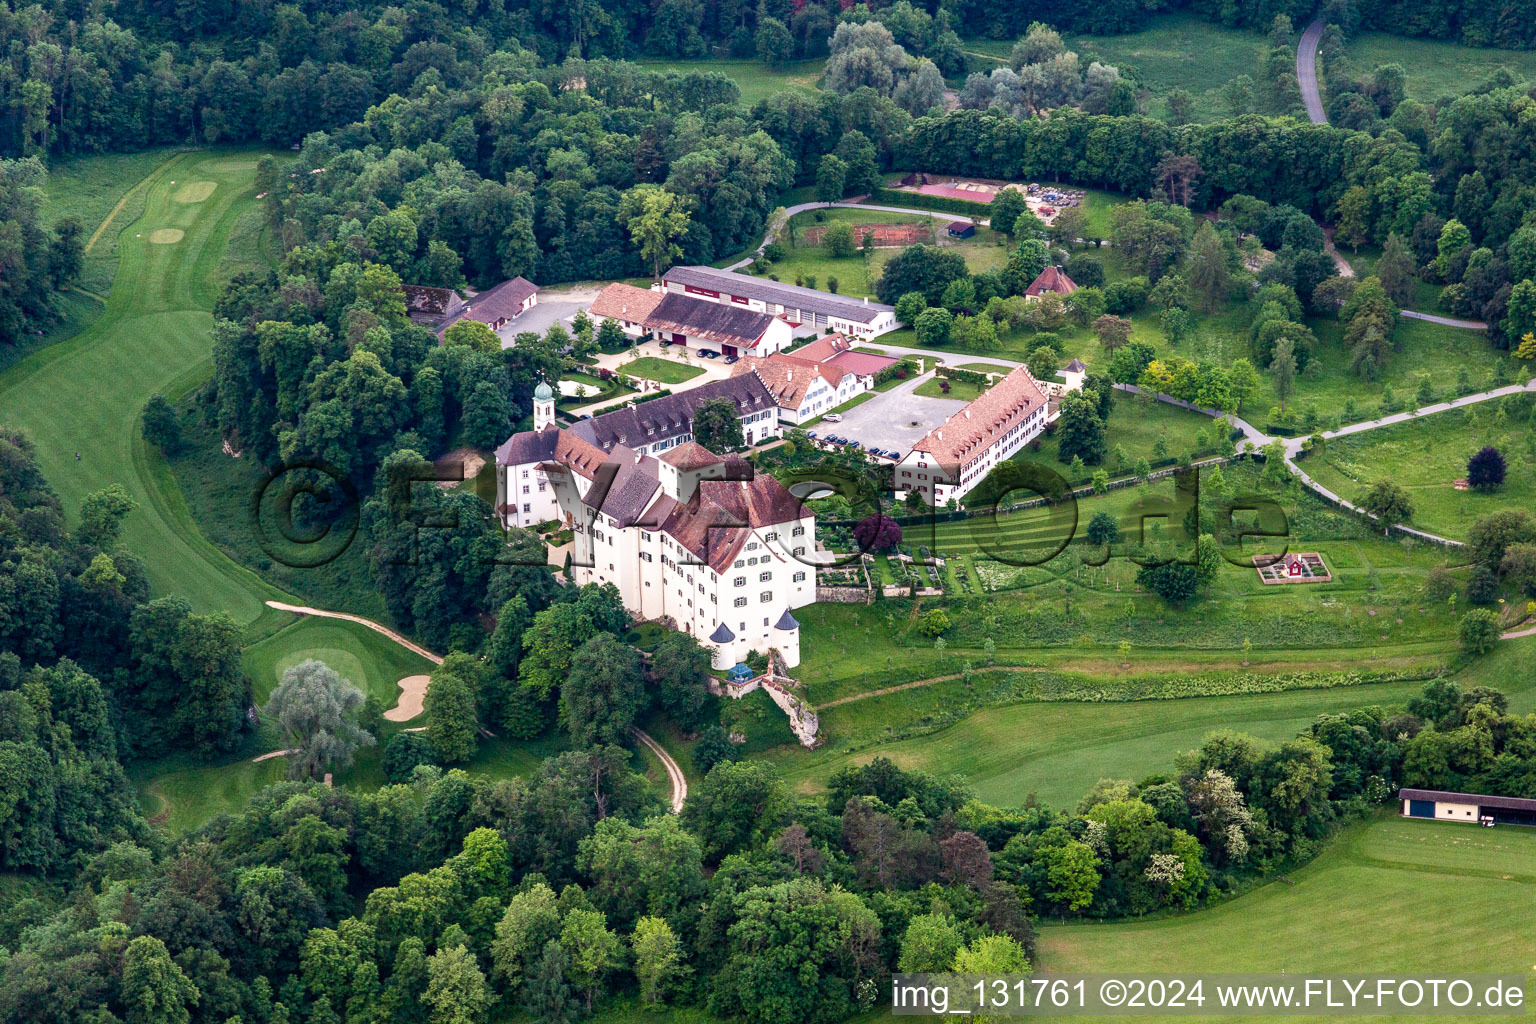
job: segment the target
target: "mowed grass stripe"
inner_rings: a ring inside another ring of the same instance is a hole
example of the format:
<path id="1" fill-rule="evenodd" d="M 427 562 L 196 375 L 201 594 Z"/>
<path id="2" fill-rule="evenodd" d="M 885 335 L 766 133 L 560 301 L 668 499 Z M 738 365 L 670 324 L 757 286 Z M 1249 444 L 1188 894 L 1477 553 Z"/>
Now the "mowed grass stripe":
<path id="1" fill-rule="evenodd" d="M 262 602 L 280 593 L 220 554 L 198 534 L 157 454 L 146 451 L 138 435 L 140 411 L 151 394 L 183 389 L 208 373 L 212 302 L 220 285 L 219 264 L 237 219 L 253 201 L 250 171 L 222 171 L 209 164 L 208 154 L 186 153 L 165 162 L 146 178 L 144 214 L 120 230 L 118 271 L 103 316 L 83 333 L 29 358 L 0 376 L 0 406 L 7 421 L 28 428 L 34 438 L 43 470 L 73 517 L 85 495 L 115 482 L 123 485 L 140 507 L 125 523 L 123 541 L 143 559 L 155 593 L 183 595 L 197 611 L 227 610 L 245 624 L 271 614 Z M 177 205 L 172 182 L 194 175 L 221 184 L 207 202 Z M 185 233 L 182 242 L 169 245 L 150 244 L 148 234 L 161 227 L 178 227 Z"/>
<path id="2" fill-rule="evenodd" d="M 1475 852 L 1479 869 L 1502 868 L 1509 877 L 1468 877 L 1463 868 L 1468 844 L 1487 840 L 1475 826 L 1389 819 L 1352 827 L 1313 862 L 1290 876 L 1216 908 L 1150 922 L 1042 927 L 1038 963 L 1045 971 L 1231 972 L 1235 971 L 1343 973 L 1528 972 L 1536 961 L 1536 933 L 1520 928 L 1520 907 L 1529 907 L 1536 894 L 1528 869 L 1536 859 L 1536 830 L 1509 827 L 1493 830 L 1497 847 Z M 1417 862 L 1406 870 L 1381 857 L 1382 852 L 1411 849 Z M 1501 1019 L 1467 1014 L 1456 1020 Z M 1374 1015 L 1370 1020 L 1410 1019 Z"/>

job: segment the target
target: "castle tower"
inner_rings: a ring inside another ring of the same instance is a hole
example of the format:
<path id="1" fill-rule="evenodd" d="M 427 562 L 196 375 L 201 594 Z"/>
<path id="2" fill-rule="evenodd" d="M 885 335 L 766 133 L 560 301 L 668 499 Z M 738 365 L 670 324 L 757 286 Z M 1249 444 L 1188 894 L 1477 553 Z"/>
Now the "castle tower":
<path id="1" fill-rule="evenodd" d="M 541 382 L 537 386 L 534 393 L 533 410 L 533 430 L 539 431 L 555 424 L 555 403 L 553 391 L 547 382 Z"/>

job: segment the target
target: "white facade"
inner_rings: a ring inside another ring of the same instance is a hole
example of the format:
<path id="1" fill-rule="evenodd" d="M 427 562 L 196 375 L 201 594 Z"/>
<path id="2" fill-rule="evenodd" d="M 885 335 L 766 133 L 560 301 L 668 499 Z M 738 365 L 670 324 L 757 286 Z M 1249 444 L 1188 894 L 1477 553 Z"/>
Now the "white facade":
<path id="1" fill-rule="evenodd" d="M 1023 365 L 1018 367 L 916 444 L 894 469 L 894 483 L 898 497 L 915 490 L 931 505 L 939 506 L 951 499 L 959 501 L 994 469 L 1043 432 L 1051 410 L 1044 390 Z"/>
<path id="2" fill-rule="evenodd" d="M 668 272 L 663 281 L 666 291 L 725 304 L 729 304 L 783 318 L 792 326 L 796 337 L 831 332 L 844 334 L 852 338 L 870 338 L 896 329 L 899 325 L 893 308 L 881 304 L 778 282 L 766 282 L 750 276 L 706 267 L 678 267 Z"/>
<path id="3" fill-rule="evenodd" d="M 691 354 L 696 355 L 705 349 L 726 355 L 743 355 L 764 356 L 783 351 L 793 343 L 794 334 L 788 322 L 775 318 L 767 325 L 761 338 L 749 347 L 739 343 L 733 344 L 706 336 L 656 328 L 654 332 L 655 337 L 670 344 L 683 344 Z"/>

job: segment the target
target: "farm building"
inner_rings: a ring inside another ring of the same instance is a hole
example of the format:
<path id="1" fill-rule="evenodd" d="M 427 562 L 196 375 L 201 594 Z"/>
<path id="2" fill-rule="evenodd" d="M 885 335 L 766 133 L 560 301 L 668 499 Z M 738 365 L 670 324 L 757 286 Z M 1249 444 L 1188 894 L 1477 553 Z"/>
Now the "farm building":
<path id="1" fill-rule="evenodd" d="M 595 296 L 588 310 L 591 317 L 598 322 L 609 319 L 615 320 L 628 335 L 639 336 L 646 331 L 646 320 L 662 299 L 662 293 L 616 281 L 606 286 Z"/>
<path id="2" fill-rule="evenodd" d="M 1488 825 L 1505 824 L 1536 826 L 1536 799 L 1518 798 L 1407 788 L 1399 790 L 1403 817 L 1472 823 Z"/>
<path id="3" fill-rule="evenodd" d="M 664 280 L 667 291 L 725 305 L 731 305 L 781 318 L 799 335 L 831 331 L 859 338 L 872 337 L 895 329 L 897 325 L 893 306 L 849 297 L 705 266 L 678 266 L 667 271 Z"/>
<path id="4" fill-rule="evenodd" d="M 538 286 L 520 276 L 501 283 L 470 298 L 440 322 L 437 332 L 439 337 L 455 322 L 465 319 L 481 322 L 495 331 L 500 331 L 514 319 L 537 304 Z"/>
<path id="5" fill-rule="evenodd" d="M 975 234 L 975 225 L 964 221 L 955 221 L 947 224 L 947 232 L 950 237 L 957 238 L 972 238 Z"/>

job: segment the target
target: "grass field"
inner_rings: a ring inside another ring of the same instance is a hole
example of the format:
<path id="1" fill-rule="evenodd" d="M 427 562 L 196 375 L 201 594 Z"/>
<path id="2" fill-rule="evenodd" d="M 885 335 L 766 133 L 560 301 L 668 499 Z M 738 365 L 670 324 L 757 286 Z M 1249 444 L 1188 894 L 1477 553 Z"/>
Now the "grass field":
<path id="1" fill-rule="evenodd" d="M 686 365 L 675 359 L 645 356 L 627 362 L 618 367 L 619 372 L 630 376 L 641 377 L 668 384 L 681 383 L 705 373 L 702 367 Z"/>
<path id="2" fill-rule="evenodd" d="M 384 709 L 394 707 L 399 695 L 398 680 L 405 676 L 430 673 L 432 665 L 416 654 L 392 643 L 377 644 L 378 634 L 360 625 L 342 620 L 294 616 L 291 623 L 276 633 L 247 648 L 244 653 L 244 667 L 252 680 L 257 704 L 263 703 L 288 668 L 310 658 L 321 660 L 379 702 Z"/>
<path id="3" fill-rule="evenodd" d="M 1113 36 L 1066 35 L 1067 47 L 1078 52 L 1085 66 L 1091 58 L 1115 65 L 1137 79 L 1147 92 L 1147 112 L 1156 117 L 1167 117 L 1166 94 L 1178 86 L 1187 90 L 1194 100 L 1193 115 L 1197 121 L 1214 121 L 1229 114 L 1218 93 L 1221 87 L 1242 73 L 1254 78 L 1267 48 L 1264 38 L 1255 32 L 1227 28 L 1189 13 L 1156 15 L 1142 31 Z M 1014 40 L 973 40 L 965 41 L 965 49 L 971 54 L 1006 59 Z M 974 60 L 975 71 L 999 66 L 996 61 Z"/>
<path id="4" fill-rule="evenodd" d="M 1517 80 L 1536 81 L 1536 53 L 1459 45 L 1454 42 L 1416 39 L 1376 32 L 1361 32 L 1350 38 L 1345 50 L 1355 76 L 1368 75 L 1376 65 L 1395 62 L 1402 65 L 1406 73 L 1407 96 L 1417 100 L 1426 101 L 1462 95 L 1483 83 L 1500 67 L 1509 70 Z"/>
<path id="5" fill-rule="evenodd" d="M 1321 460 L 1311 459 L 1305 468 L 1321 483 L 1343 496 L 1358 496 L 1380 479 L 1391 479 L 1409 490 L 1414 506 L 1413 524 L 1440 535 L 1463 540 L 1476 518 L 1501 508 L 1531 508 L 1536 505 L 1536 482 L 1530 473 L 1536 449 L 1532 449 L 1531 398 L 1491 402 L 1472 410 L 1452 411 L 1331 441 Z M 1467 459 L 1484 445 L 1496 446 L 1505 456 L 1508 469 L 1505 483 L 1497 492 L 1457 491 L 1452 482 L 1466 475 Z"/>
<path id="6" fill-rule="evenodd" d="M 1299 871 L 1221 906 L 1182 916 L 1142 923 L 1051 926 L 1040 931 L 1039 967 L 1050 972 L 1096 971 L 1393 973 L 1482 971 L 1524 974 L 1536 963 L 1536 935 L 1516 924 L 1511 912 L 1536 900 L 1536 830 L 1507 827 L 1492 829 L 1391 818 L 1349 827 L 1322 855 Z M 1457 1020 L 1483 1019 L 1459 1014 Z"/>
<path id="7" fill-rule="evenodd" d="M 123 180 L 123 192 L 143 196 L 143 212 L 134 220 L 121 212 L 102 235 L 116 235 L 119 264 L 103 315 L 79 335 L 45 349 L 0 375 L 0 405 L 7 419 L 32 431 L 43 471 L 72 513 L 86 494 L 111 482 L 123 483 L 140 508 L 126 520 L 122 542 L 142 558 L 154 592 L 183 594 L 198 611 L 226 610 L 247 624 L 263 616 L 262 599 L 278 596 L 274 588 L 229 561 L 198 534 L 164 462 L 138 436 L 139 413 L 153 392 L 178 395 L 199 384 L 209 371 L 210 310 L 221 282 L 242 266 L 226 254 L 256 255 L 262 240 L 236 236 L 252 228 L 254 153 L 190 152 L 164 159 L 143 181 Z M 175 202 L 173 196 L 187 180 L 213 181 L 217 187 L 206 200 L 196 203 Z M 183 231 L 180 242 L 154 245 L 148 236 L 163 227 Z M 94 186 L 85 204 L 97 209 L 107 201 Z M 107 173 L 79 171 L 79 179 L 96 183 Z M 107 166 L 121 166 L 116 157 L 99 159 Z M 74 204 L 58 199 L 60 209 Z"/>
<path id="8" fill-rule="evenodd" d="M 674 60 L 641 58 L 636 62 L 652 70 L 672 70 L 684 72 L 719 71 L 736 83 L 741 92 L 742 102 L 749 106 L 780 91 L 789 90 L 816 92 L 824 69 L 825 60 L 794 61 L 781 69 L 775 69 L 752 59 L 720 59 Z"/>

